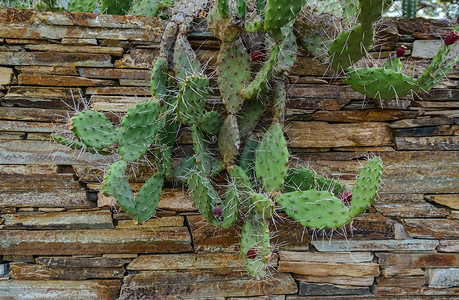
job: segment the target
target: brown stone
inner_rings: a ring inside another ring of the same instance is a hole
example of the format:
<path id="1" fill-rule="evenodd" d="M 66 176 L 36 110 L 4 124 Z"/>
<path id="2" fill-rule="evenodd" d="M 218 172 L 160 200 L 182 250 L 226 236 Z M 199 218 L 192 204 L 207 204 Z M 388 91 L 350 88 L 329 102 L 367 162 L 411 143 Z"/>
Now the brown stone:
<path id="1" fill-rule="evenodd" d="M 332 263 L 366 263 L 371 262 L 374 256 L 371 252 L 352 252 L 344 253 L 346 252 L 334 253 L 308 252 L 281 251 L 280 254 L 280 261 L 305 261 L 309 262 Z"/>
<path id="2" fill-rule="evenodd" d="M 38 108 L 55 109 L 65 109 L 69 110 L 70 108 L 75 106 L 75 103 L 79 103 L 79 99 L 83 96 L 83 91 L 79 88 L 62 88 L 40 87 L 23 87 L 16 86 L 10 88 L 4 98 L 5 103 L 16 106 L 22 106 Z M 57 116 L 49 116 L 56 120 Z M 49 111 L 51 114 L 53 111 Z"/>
<path id="3" fill-rule="evenodd" d="M 149 97 L 137 97 L 117 96 L 95 95 L 91 95 L 91 108 L 92 108 L 98 111 L 113 112 L 126 112 L 132 107 L 139 103 L 147 101 L 152 99 Z"/>
<path id="4" fill-rule="evenodd" d="M 400 287 L 407 288 L 419 288 L 423 286 L 427 283 L 427 280 L 425 276 L 408 276 L 404 277 L 394 277 L 388 278 L 380 277 L 376 279 L 376 281 L 377 285 L 382 287 L 383 286 Z"/>
<path id="5" fill-rule="evenodd" d="M 418 218 L 423 217 L 428 218 L 437 217 L 446 217 L 449 213 L 447 209 L 436 207 L 425 201 L 422 194 L 389 194 L 381 193 L 373 206 L 379 212 L 388 217 Z"/>
<path id="6" fill-rule="evenodd" d="M 72 45 L 91 45 L 96 46 L 98 43 L 97 39 L 93 38 L 81 38 L 83 39 L 77 38 L 62 38 L 61 43 L 61 44 Z"/>
<path id="7" fill-rule="evenodd" d="M 420 268 L 403 267 L 397 266 L 384 266 L 381 270 L 381 275 L 385 278 L 392 278 L 390 277 L 402 278 L 412 276 L 420 276 L 425 277 L 425 271 Z"/>
<path id="8" fill-rule="evenodd" d="M 115 82 L 110 80 L 104 80 L 83 78 L 74 76 L 45 75 L 27 74 L 23 73 L 18 76 L 18 80 L 19 84 L 26 85 L 51 86 L 61 86 L 65 87 L 76 86 L 106 86 L 115 85 Z"/>
<path id="9" fill-rule="evenodd" d="M 9 86 L 13 84 L 17 83 L 17 81 L 16 77 L 12 68 L 0 67 L 0 89 L 5 89 Z"/>
<path id="10" fill-rule="evenodd" d="M 140 225 L 136 221 L 132 220 L 119 220 L 116 228 L 143 229 L 151 230 L 151 228 L 164 227 L 179 227 L 184 225 L 184 216 L 169 216 L 171 217 L 152 218 Z"/>
<path id="11" fill-rule="evenodd" d="M 60 121 L 55 117 L 59 115 L 64 115 L 68 112 L 64 110 L 30 108 L 6 107 L 0 107 L 0 118 L 4 120 L 26 121 L 30 121 L 53 122 L 57 123 Z"/>
<path id="12" fill-rule="evenodd" d="M 87 258 L 65 257 L 54 256 L 50 257 L 36 257 L 35 262 L 46 267 L 51 268 L 112 268 L 116 268 L 121 267 L 130 262 L 132 260 L 128 258 L 111 258 L 101 257 Z"/>
<path id="13" fill-rule="evenodd" d="M 10 263 L 11 270 L 9 274 L 11 279 L 18 280 L 85 280 L 94 278 L 107 279 L 123 278 L 125 271 L 124 267 L 111 268 L 107 267 L 89 268 L 82 267 L 76 268 L 61 267 L 49 268 L 45 266 L 37 264 L 19 263 Z"/>
<path id="14" fill-rule="evenodd" d="M 429 201 L 448 207 L 452 209 L 459 210 L 459 194 L 446 194 L 442 195 L 426 195 L 426 199 Z"/>
<path id="15" fill-rule="evenodd" d="M 335 284 L 339 285 L 362 286 L 371 286 L 375 280 L 374 276 L 351 277 L 349 276 L 317 276 L 311 275 L 313 276 L 304 275 L 292 274 L 295 280 L 304 282 L 323 283 Z"/>
<path id="16" fill-rule="evenodd" d="M 50 280 L 39 281 L 27 280 L 9 280 L 7 281 L 0 281 L 0 298 L 7 299 L 24 299 L 28 298 L 39 299 L 50 299 L 50 297 L 57 299 L 90 299 L 111 300 L 115 298 L 119 292 L 121 285 L 120 280 L 104 280 L 68 281 Z"/>
<path id="17" fill-rule="evenodd" d="M 387 287 L 375 286 L 374 290 L 374 295 L 378 297 L 383 296 L 399 296 L 397 297 L 408 295 L 414 295 L 418 297 L 421 296 L 433 296 L 437 299 L 439 299 L 438 296 L 449 295 L 455 295 L 455 296 L 459 295 L 459 288 L 445 288 L 441 289 L 433 288 L 422 287 L 418 288 L 400 287 Z"/>
<path id="18" fill-rule="evenodd" d="M 379 275 L 379 265 L 372 263 L 360 263 L 356 264 L 346 263 L 314 263 L 294 261 L 284 261 L 280 260 L 279 265 L 278 272 L 286 272 L 310 276 L 348 276 L 352 277 L 373 276 L 375 277 Z"/>
<path id="19" fill-rule="evenodd" d="M 438 251 L 441 252 L 459 252 L 459 240 L 440 240 L 440 243 L 438 247 Z"/>
<path id="20" fill-rule="evenodd" d="M 159 227 L 152 231 L 126 229 L 122 230 L 110 229 L 88 230 L 73 230 L 33 231 L 13 230 L 9 231 L 5 230 L 0 231 L 1 241 L 0 254 L 41 255 L 69 255 L 76 254 L 81 255 L 107 253 L 169 253 L 188 252 L 192 250 L 191 245 L 191 238 L 186 227 Z"/>
<path id="21" fill-rule="evenodd" d="M 97 68 L 80 68 L 78 69 L 80 76 L 90 78 L 114 79 L 129 79 L 134 80 L 136 79 L 141 80 L 145 80 L 150 79 L 150 72 L 146 70 L 130 69 L 119 69 Z"/>
<path id="22" fill-rule="evenodd" d="M 414 128 L 427 126 L 448 125 L 454 124 L 454 119 L 452 118 L 427 118 L 423 117 L 423 118 L 412 119 L 400 120 L 390 123 L 390 127 L 393 128 Z"/>
<path id="23" fill-rule="evenodd" d="M 116 60 L 114 64 L 115 68 L 128 68 L 147 69 L 151 69 L 156 57 L 159 55 L 159 51 L 156 49 L 134 49 L 129 51 L 129 53 L 125 54 L 122 59 Z"/>
<path id="24" fill-rule="evenodd" d="M 119 95 L 144 96 L 151 96 L 151 92 L 149 88 L 145 87 L 88 87 L 86 91 L 86 94 L 91 95 L 97 94 L 102 95 Z"/>
<path id="25" fill-rule="evenodd" d="M 48 140 L 50 135 L 49 135 L 53 130 L 53 125 L 49 123 L 35 122 L 12 121 L 1 121 L 0 119 L 0 131 L 10 131 L 29 132 L 33 132 L 48 133 Z"/>
<path id="26" fill-rule="evenodd" d="M 397 120 L 402 119 L 406 119 L 415 118 L 418 112 L 410 111 L 384 110 L 363 110 L 361 111 L 318 111 L 314 113 L 311 117 L 311 119 L 316 121 L 337 122 L 344 123 L 342 122 L 347 122 L 351 123 L 356 122 L 380 122 Z"/>
<path id="27" fill-rule="evenodd" d="M 319 148 L 353 146 L 377 146 L 390 145 L 392 142 L 392 135 L 390 129 L 387 124 L 383 123 L 370 122 L 346 124 L 329 124 L 325 122 L 288 122 L 286 125 L 286 133 L 290 141 L 290 147 L 297 148 Z"/>
<path id="28" fill-rule="evenodd" d="M 333 76 L 333 70 L 331 70 L 328 64 L 321 63 L 311 58 L 307 57 L 302 57 L 300 56 L 295 62 L 292 68 L 291 73 L 295 75 L 312 76 Z"/>
<path id="29" fill-rule="evenodd" d="M 111 212 L 107 210 L 93 211 L 89 211 L 75 211 L 57 212 L 43 213 L 21 214 L 6 214 L 2 216 L 5 220 L 4 224 L 6 229 L 87 229 L 91 229 L 114 228 L 111 216 Z"/>
<path id="30" fill-rule="evenodd" d="M 355 286 L 337 285 L 325 283 L 319 283 L 299 282 L 299 290 L 298 294 L 301 295 L 309 295 L 307 296 L 313 295 L 320 296 L 325 297 L 323 296 L 338 295 L 363 295 L 370 294 L 370 288 L 368 287 Z"/>
<path id="31" fill-rule="evenodd" d="M 53 44 L 34 44 L 32 45 L 25 45 L 25 50 L 36 51 L 46 51 L 56 53 L 89 53 L 108 54 L 117 57 L 122 56 L 124 52 L 124 48 L 114 47 L 87 46 L 81 46 L 71 45 L 65 44 L 67 45 Z"/>
<path id="32" fill-rule="evenodd" d="M 375 253 L 379 260 L 379 264 L 386 266 L 411 267 L 409 268 L 418 267 L 448 267 L 459 266 L 459 254 L 439 253 L 425 253 L 427 254 L 419 253 Z"/>
<path id="33" fill-rule="evenodd" d="M 459 136 L 431 136 L 429 137 L 395 137 L 396 146 L 398 150 L 441 150 L 439 151 L 448 150 L 459 150 Z"/>
<path id="34" fill-rule="evenodd" d="M 153 284 L 143 285 L 132 285 L 128 286 L 124 285 L 121 291 L 120 299 L 152 299 L 180 297 L 199 299 L 222 297 L 253 296 L 262 295 L 293 294 L 297 292 L 297 286 L 290 274 L 276 274 L 273 278 L 260 281 L 245 277 L 232 279 L 210 279 L 204 280 L 194 279 L 186 273 L 182 275 L 176 274 L 173 283 L 165 283 L 157 282 Z"/>
<path id="35" fill-rule="evenodd" d="M 36 74 L 57 75 L 79 75 L 75 66 L 16 66 L 15 68 L 19 73 Z"/>
<path id="36" fill-rule="evenodd" d="M 358 99 L 362 97 L 362 95 L 354 91 L 348 86 L 340 86 L 318 85 L 294 84 L 296 85 L 286 85 L 287 93 L 289 97 L 299 97 L 327 99 Z"/>
<path id="37" fill-rule="evenodd" d="M 30 65 L 49 66 L 70 66 L 93 67 L 112 67 L 111 56 L 107 54 L 70 53 L 28 52 L 5 52 L 0 57 L 0 65 L 26 66 Z"/>
<path id="38" fill-rule="evenodd" d="M 144 87 L 148 87 L 150 84 L 150 80 L 138 80 L 124 79 L 120 79 L 119 82 L 120 85 L 123 86 L 133 86 Z"/>
<path id="39" fill-rule="evenodd" d="M 155 270 L 202 269 L 207 269 L 238 268 L 243 269 L 245 264 L 239 251 L 235 253 L 207 253 L 179 254 L 157 255 L 142 255 L 132 261 L 127 267 L 128 270 L 133 270 L 137 271 L 142 270 Z"/>
<path id="40" fill-rule="evenodd" d="M 319 240 L 315 241 L 311 241 L 311 244 L 318 250 L 322 252 L 332 252 L 365 251 L 422 251 L 435 250 L 438 245 L 438 241 L 434 240 L 418 240 L 414 239 L 410 240 L 354 240 L 351 239 L 347 240 L 337 240 L 325 241 Z"/>
<path id="41" fill-rule="evenodd" d="M 350 99 L 328 99 L 306 98 L 291 98 L 286 104 L 287 114 L 292 115 L 300 114 L 304 113 L 308 110 L 312 110 L 311 113 L 318 109 L 324 109 L 332 111 L 336 111 L 340 109 L 350 102 Z"/>
<path id="42" fill-rule="evenodd" d="M 404 221 L 406 230 L 411 237 L 420 238 L 448 239 L 452 239 L 456 238 L 459 234 L 459 220 L 435 219 L 405 219 Z"/>

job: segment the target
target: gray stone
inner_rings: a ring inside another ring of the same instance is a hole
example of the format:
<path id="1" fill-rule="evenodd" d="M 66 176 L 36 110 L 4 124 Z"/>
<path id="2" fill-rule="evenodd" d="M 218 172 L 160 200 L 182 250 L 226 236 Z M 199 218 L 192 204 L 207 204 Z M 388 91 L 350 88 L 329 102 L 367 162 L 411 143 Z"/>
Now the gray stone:
<path id="1" fill-rule="evenodd" d="M 420 240 L 412 239 L 410 240 L 372 240 L 364 241 L 366 240 L 332 241 L 313 241 L 311 242 L 316 249 L 320 251 L 340 252 L 357 251 L 423 251 L 434 250 L 438 245 L 438 241 L 432 240 Z"/>
<path id="2" fill-rule="evenodd" d="M 428 281 L 428 286 L 431 288 L 440 288 L 459 287 L 459 268 L 449 268 L 445 269 L 427 269 Z"/>
<path id="3" fill-rule="evenodd" d="M 443 41 L 439 40 L 414 40 L 413 45 L 412 58 L 417 58 L 430 59 L 434 57 L 441 48 Z M 449 57 L 453 57 L 459 53 L 459 46 L 457 43 L 456 45 L 449 56 Z"/>
<path id="4" fill-rule="evenodd" d="M 299 295 L 308 296 L 317 296 L 340 295 L 362 295 L 370 293 L 370 288 L 368 287 L 343 286 L 330 284 L 321 284 L 315 283 L 299 282 Z"/>

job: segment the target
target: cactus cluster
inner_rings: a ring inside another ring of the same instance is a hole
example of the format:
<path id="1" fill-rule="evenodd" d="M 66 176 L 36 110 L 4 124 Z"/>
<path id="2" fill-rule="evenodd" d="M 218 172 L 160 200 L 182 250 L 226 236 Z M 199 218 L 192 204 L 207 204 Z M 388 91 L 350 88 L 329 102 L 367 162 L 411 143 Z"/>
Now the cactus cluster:
<path id="1" fill-rule="evenodd" d="M 160 54 L 154 62 L 151 77 L 152 99 L 130 108 L 117 129 L 100 111 L 84 110 L 71 119 L 70 127 L 77 140 L 73 142 L 65 137 L 55 136 L 55 140 L 64 144 L 101 153 L 118 153 L 118 158 L 107 171 L 102 187 L 104 194 L 115 197 L 122 210 L 128 213 L 139 223 L 148 220 L 155 212 L 161 193 L 164 180 L 178 180 L 186 184 L 199 211 L 208 222 L 219 227 L 228 228 L 243 220 L 240 250 L 248 270 L 254 277 L 261 278 L 267 276 L 271 253 L 269 222 L 282 211 L 305 227 L 321 229 L 336 229 L 351 223 L 353 218 L 363 213 L 374 201 L 381 181 L 382 161 L 376 157 L 370 160 L 360 172 L 352 191 L 338 181 L 319 176 L 312 170 L 299 167 L 289 168 L 289 154 L 283 128 L 286 93 L 284 87 L 284 77 L 295 61 L 297 48 L 293 27 L 295 18 L 305 4 L 306 0 L 270 0 L 253 2 L 217 0 L 207 15 L 208 29 L 221 41 L 217 64 L 217 81 L 225 113 L 209 110 L 206 101 L 211 92 L 210 81 L 187 38 L 187 33 L 196 17 L 209 7 L 207 0 L 195 0 L 191 6 L 187 0 L 176 0 L 170 8 L 171 18 L 165 27 L 160 47 Z M 444 46 L 426 72 L 417 80 L 402 74 L 399 55 L 388 61 L 385 68 L 348 68 L 355 62 L 362 58 L 372 45 L 374 37 L 374 26 L 392 1 L 384 0 L 347 1 L 346 9 L 341 9 L 341 16 L 351 19 L 351 12 L 357 13 L 358 24 L 339 35 L 329 48 L 332 66 L 347 70 L 349 85 L 370 97 L 390 98 L 407 94 L 412 90 L 428 89 L 441 79 L 444 71 L 456 63 L 445 61 L 452 45 Z M 128 167 L 147 154 L 149 150 L 153 155 L 157 172 L 147 181 L 135 196 L 125 174 Z M 172 156 L 180 126 L 191 128 L 194 155 L 183 158 L 174 166 Z M 261 138 L 261 118 L 269 107 L 272 123 Z M 218 175 L 228 181 L 224 187 L 213 185 L 213 178 Z M 321 0 L 315 5 L 325 12 L 330 8 L 334 13 L 339 7 L 324 7 Z M 249 52 L 261 40 L 266 47 Z"/>

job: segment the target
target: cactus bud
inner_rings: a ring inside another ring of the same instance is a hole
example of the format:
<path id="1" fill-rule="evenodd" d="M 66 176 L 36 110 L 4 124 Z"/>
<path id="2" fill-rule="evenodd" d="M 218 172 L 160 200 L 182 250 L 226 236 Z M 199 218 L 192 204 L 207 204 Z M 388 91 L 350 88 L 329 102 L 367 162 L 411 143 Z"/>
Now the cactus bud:
<path id="1" fill-rule="evenodd" d="M 457 30 L 455 30 L 451 32 L 445 37 L 444 41 L 447 47 L 448 46 L 453 44 L 458 40 L 459 36 L 459 31 Z"/>
<path id="2" fill-rule="evenodd" d="M 257 254 L 254 248 L 252 248 L 248 250 L 246 256 L 249 259 L 255 259 L 257 256 Z"/>
<path id="3" fill-rule="evenodd" d="M 251 52 L 250 55 L 250 61 L 252 61 L 256 62 L 261 60 L 265 60 L 265 58 L 266 58 L 264 53 L 260 51 L 256 50 L 258 51 Z"/>
<path id="4" fill-rule="evenodd" d="M 220 207 L 215 207 L 213 211 L 213 215 L 217 217 L 220 217 L 222 213 L 222 208 Z"/>
<path id="5" fill-rule="evenodd" d="M 403 45 L 399 47 L 396 52 L 396 57 L 398 58 L 402 57 L 405 53 L 407 48 Z"/>
<path id="6" fill-rule="evenodd" d="M 350 203 L 352 199 L 352 192 L 350 191 L 346 191 L 340 194 L 339 194 L 337 198 L 341 200 L 343 204 L 347 206 L 351 204 Z"/>

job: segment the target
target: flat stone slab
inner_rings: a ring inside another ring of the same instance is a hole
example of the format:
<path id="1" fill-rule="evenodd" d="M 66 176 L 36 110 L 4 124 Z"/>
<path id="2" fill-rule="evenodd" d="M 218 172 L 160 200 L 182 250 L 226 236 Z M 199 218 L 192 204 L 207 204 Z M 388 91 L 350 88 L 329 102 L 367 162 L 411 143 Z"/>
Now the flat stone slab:
<path id="1" fill-rule="evenodd" d="M 455 287 L 459 286 L 459 268 L 448 268 L 444 269 L 427 269 L 428 282 L 428 286 L 432 288 L 446 288 Z"/>
<path id="2" fill-rule="evenodd" d="M 280 261 L 298 261 L 309 262 L 332 263 L 354 263 L 371 262 L 374 256 L 371 252 L 345 252 L 333 253 L 325 252 L 327 253 L 317 252 L 304 252 L 284 251 L 280 251 Z"/>
<path id="3" fill-rule="evenodd" d="M 362 287 L 348 286 L 319 283 L 299 282 L 299 295 L 312 296 L 319 296 L 342 295 L 364 295 L 370 293 L 370 287 Z"/>
<path id="4" fill-rule="evenodd" d="M 35 258 L 35 263 L 51 268 L 93 268 L 112 268 L 121 267 L 133 260 L 129 258 L 120 258 L 98 257 L 73 257 L 51 256 L 43 256 Z"/>
<path id="5" fill-rule="evenodd" d="M 378 258 L 379 264 L 386 266 L 390 266 L 407 267 L 414 268 L 441 267 L 452 267 L 459 266 L 459 253 L 429 253 L 425 254 L 421 253 L 375 253 Z"/>
<path id="6" fill-rule="evenodd" d="M 438 241 L 432 240 L 422 240 L 413 239 L 409 240 L 379 240 L 363 241 L 365 240 L 357 241 L 352 240 L 344 241 L 311 241 L 312 244 L 318 251 L 329 252 L 368 251 L 422 251 L 435 250 L 438 245 Z"/>
<path id="7" fill-rule="evenodd" d="M 65 300 L 76 299 L 86 299 L 101 300 L 99 299 L 113 300 L 119 292 L 121 285 L 120 280 L 96 280 L 74 281 L 52 280 L 41 281 L 25 280 L 13 280 L 1 281 L 0 279 L 0 298 L 7 299 L 61 299 Z"/>
<path id="8" fill-rule="evenodd" d="M 130 230 L 126 229 L 122 230 L 110 229 L 86 230 L 63 230 L 41 231 L 5 230 L 0 231 L 0 254 L 5 255 L 13 254 L 18 255 L 80 255 L 110 253 L 171 253 L 188 252 L 192 251 L 190 235 L 186 227 L 161 227 L 149 232 L 142 230 Z"/>
<path id="9" fill-rule="evenodd" d="M 420 238 L 443 239 L 453 239 L 459 237 L 459 220 L 441 219 L 405 219 L 404 221 L 406 230 L 409 235 L 414 238 Z"/>
<path id="10" fill-rule="evenodd" d="M 336 263 L 315 263 L 292 261 L 284 261 L 280 260 L 278 271 L 280 272 L 293 273 L 302 275 L 313 276 L 320 276 L 324 277 L 329 276 L 343 276 L 358 277 L 371 276 L 375 277 L 379 275 L 379 265 L 374 263 L 360 263 L 356 264 Z"/>

